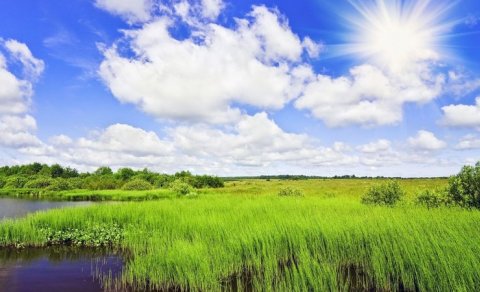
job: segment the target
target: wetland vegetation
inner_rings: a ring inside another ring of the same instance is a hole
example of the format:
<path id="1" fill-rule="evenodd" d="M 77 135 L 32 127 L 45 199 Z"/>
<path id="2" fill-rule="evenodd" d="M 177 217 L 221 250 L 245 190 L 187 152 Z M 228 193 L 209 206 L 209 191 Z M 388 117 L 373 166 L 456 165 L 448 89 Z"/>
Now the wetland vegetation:
<path id="1" fill-rule="evenodd" d="M 20 219 L 1 221 L 0 226 L 0 246 L 4 249 L 44 248 L 49 246 L 106 247 L 127 253 L 122 273 L 106 282 L 117 289 L 216 291 L 226 290 L 337 291 L 367 290 L 388 291 L 474 291 L 480 281 L 480 223 L 480 213 L 475 206 L 479 193 L 480 163 L 474 167 L 466 167 L 456 176 L 449 179 L 404 179 L 393 181 L 386 179 L 247 179 L 226 181 L 223 187 L 216 188 L 208 187 L 196 188 L 186 179 L 173 179 L 173 186 L 143 190 L 93 190 L 68 190 L 52 192 L 62 199 L 71 199 L 94 194 L 105 199 L 123 200 L 128 202 L 51 210 L 32 214 Z"/>

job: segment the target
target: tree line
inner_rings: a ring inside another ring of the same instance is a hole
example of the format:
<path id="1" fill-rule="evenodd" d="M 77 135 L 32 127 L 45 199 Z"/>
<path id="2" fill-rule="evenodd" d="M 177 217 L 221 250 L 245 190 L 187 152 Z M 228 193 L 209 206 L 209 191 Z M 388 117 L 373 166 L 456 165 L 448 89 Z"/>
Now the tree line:
<path id="1" fill-rule="evenodd" d="M 181 182 L 189 185 L 194 188 L 219 188 L 224 186 L 224 180 L 218 177 L 207 175 L 194 175 L 188 171 L 183 171 L 172 174 L 157 173 L 146 168 L 141 170 L 136 170 L 129 168 L 121 168 L 116 171 L 107 166 L 100 167 L 93 172 L 79 172 L 76 168 L 64 167 L 58 164 L 49 165 L 35 162 L 30 164 L 7 166 L 0 167 L 0 188 L 17 189 L 25 188 L 55 190 L 85 189 L 96 190 L 118 189 L 135 190 L 144 190 L 156 188 L 167 188 L 176 183 Z"/>

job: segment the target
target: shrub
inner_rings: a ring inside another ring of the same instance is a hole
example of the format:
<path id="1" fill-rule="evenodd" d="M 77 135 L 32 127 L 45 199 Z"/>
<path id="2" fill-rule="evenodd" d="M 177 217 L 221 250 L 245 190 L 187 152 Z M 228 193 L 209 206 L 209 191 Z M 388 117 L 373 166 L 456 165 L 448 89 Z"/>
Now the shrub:
<path id="1" fill-rule="evenodd" d="M 193 187 L 189 184 L 180 179 L 178 179 L 176 180 L 170 184 L 170 188 L 176 195 L 183 196 L 191 194 L 194 194 Z"/>
<path id="2" fill-rule="evenodd" d="M 206 175 L 202 175 L 202 176 L 193 176 L 189 178 L 189 181 L 192 186 L 196 188 L 202 188 L 206 187 L 213 188 L 219 188 L 224 187 L 224 183 L 223 180 L 217 177 L 213 176 Z"/>
<path id="3" fill-rule="evenodd" d="M 147 181 L 142 179 L 136 179 L 132 180 L 123 185 L 122 189 L 125 190 L 148 190 L 152 189 L 152 185 Z"/>
<path id="4" fill-rule="evenodd" d="M 415 202 L 417 205 L 424 206 L 428 208 L 436 208 L 442 206 L 448 205 L 448 201 L 449 201 L 445 193 L 446 192 L 438 191 L 424 190 L 417 195 Z"/>
<path id="5" fill-rule="evenodd" d="M 0 188 L 3 188 L 6 184 L 6 179 L 2 177 L 0 177 Z"/>
<path id="6" fill-rule="evenodd" d="M 74 177 L 76 178 L 70 178 L 68 179 L 68 183 L 69 183 L 72 189 L 80 189 L 84 188 L 84 181 L 83 179 L 79 177 Z"/>
<path id="7" fill-rule="evenodd" d="M 55 191 L 59 191 L 70 190 L 74 188 L 70 183 L 70 182 L 64 179 L 56 179 L 45 189 Z"/>
<path id="8" fill-rule="evenodd" d="M 464 207 L 473 208 L 480 208 L 480 162 L 477 162 L 475 166 L 464 166 L 461 170 L 457 175 L 451 177 L 449 181 L 448 194 L 449 199 L 454 203 Z"/>
<path id="9" fill-rule="evenodd" d="M 284 187 L 286 188 L 282 188 L 278 193 L 279 196 L 304 196 L 303 192 L 301 190 L 295 189 L 291 187 Z"/>
<path id="10" fill-rule="evenodd" d="M 95 176 L 90 176 L 85 178 L 84 180 L 83 187 L 87 189 L 94 190 L 101 190 L 116 189 L 120 187 L 121 186 L 121 182 L 113 177 L 113 175 L 93 175 Z"/>
<path id="11" fill-rule="evenodd" d="M 14 176 L 12 177 L 8 177 L 7 179 L 4 187 L 7 188 L 23 188 L 28 181 L 28 179 L 24 177 L 18 176 Z"/>
<path id="12" fill-rule="evenodd" d="M 381 184 L 372 186 L 365 195 L 361 199 L 362 203 L 367 204 L 381 205 L 392 206 L 396 205 L 403 197 L 405 194 L 397 181 L 392 180 Z"/>
<path id="13" fill-rule="evenodd" d="M 29 181 L 25 184 L 25 188 L 30 188 L 43 189 L 48 187 L 51 185 L 55 182 L 55 180 L 47 177 L 40 177 Z"/>

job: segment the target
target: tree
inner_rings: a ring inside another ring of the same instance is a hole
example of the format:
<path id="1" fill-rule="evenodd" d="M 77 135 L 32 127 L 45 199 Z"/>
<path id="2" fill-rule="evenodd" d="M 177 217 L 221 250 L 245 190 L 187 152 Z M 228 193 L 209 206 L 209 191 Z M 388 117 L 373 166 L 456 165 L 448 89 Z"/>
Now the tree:
<path id="1" fill-rule="evenodd" d="M 464 166 L 461 170 L 457 175 L 453 176 L 449 179 L 448 195 L 450 200 L 459 205 L 464 207 L 475 208 L 480 208 L 480 161 L 474 166 Z"/>
<path id="2" fill-rule="evenodd" d="M 113 172 L 110 167 L 100 167 L 93 173 L 96 175 L 101 175 L 99 176 L 108 175 L 113 175 Z"/>

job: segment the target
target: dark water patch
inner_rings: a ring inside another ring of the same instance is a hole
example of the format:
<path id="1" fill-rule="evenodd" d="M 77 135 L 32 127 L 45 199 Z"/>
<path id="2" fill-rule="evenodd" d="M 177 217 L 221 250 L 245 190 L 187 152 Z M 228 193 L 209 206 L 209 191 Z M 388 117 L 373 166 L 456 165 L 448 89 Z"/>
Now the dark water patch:
<path id="1" fill-rule="evenodd" d="M 23 199 L 1 198 L 0 196 L 0 220 L 7 218 L 18 218 L 37 211 L 46 210 L 56 208 L 70 207 L 83 206 L 87 206 L 95 203 L 90 202 L 81 202 L 59 201 L 53 201 L 33 200 Z"/>
<path id="2" fill-rule="evenodd" d="M 49 291 L 88 292 L 107 291 L 106 287 L 103 283 L 105 279 L 118 279 L 121 275 L 124 264 L 122 253 L 106 249 L 94 249 L 63 247 L 50 248 L 12 249 L 0 249 L 0 291 L 22 292 L 33 291 Z"/>

